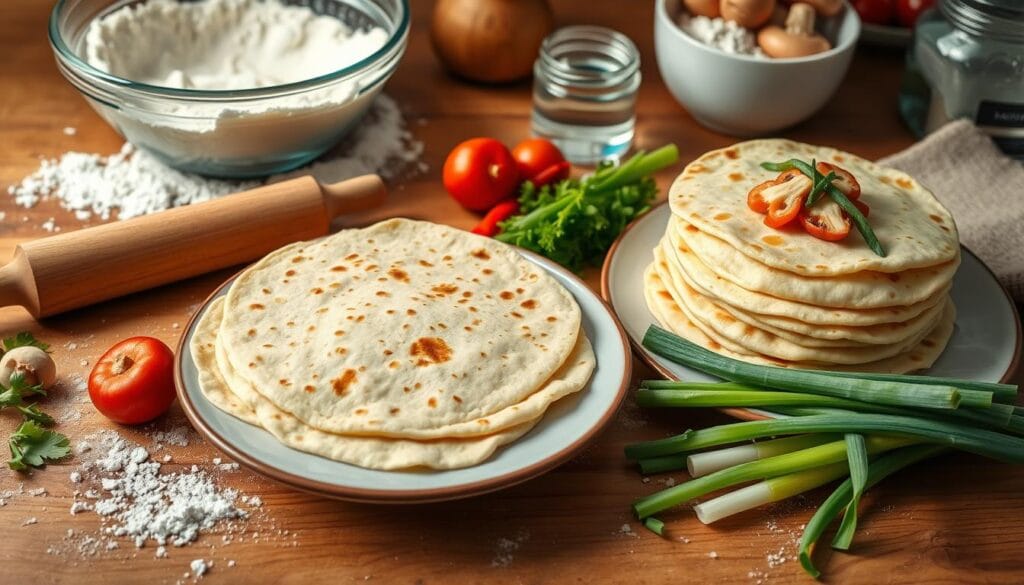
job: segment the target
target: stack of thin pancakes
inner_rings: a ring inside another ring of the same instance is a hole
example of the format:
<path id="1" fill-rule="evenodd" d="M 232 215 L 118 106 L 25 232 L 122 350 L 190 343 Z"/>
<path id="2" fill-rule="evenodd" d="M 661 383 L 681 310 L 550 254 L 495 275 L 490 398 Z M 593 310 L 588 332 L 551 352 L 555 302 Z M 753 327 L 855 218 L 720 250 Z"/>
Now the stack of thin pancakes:
<path id="1" fill-rule="evenodd" d="M 597 363 L 589 341 L 581 330 L 581 311 L 572 295 L 553 278 L 503 243 L 432 223 L 396 219 L 279 249 L 241 273 L 226 295 L 212 302 L 197 325 L 190 345 L 204 396 L 217 407 L 249 423 L 263 427 L 286 446 L 332 459 L 374 469 L 428 468 L 447 469 L 473 465 L 489 458 L 498 447 L 518 439 L 539 422 L 550 403 L 584 388 Z"/>
<path id="2" fill-rule="evenodd" d="M 648 306 L 661 325 L 710 350 L 748 362 L 801 368 L 904 373 L 929 367 L 940 355 L 952 334 L 956 311 L 948 293 L 961 256 L 954 219 L 932 194 L 909 176 L 840 151 L 782 140 L 755 140 L 708 153 L 687 166 L 670 190 L 671 220 L 645 275 L 645 294 Z M 747 208 L 746 195 L 752 187 L 779 174 L 762 169 L 759 163 L 784 161 L 792 158 L 830 162 L 851 171 L 863 188 L 860 200 L 870 207 L 869 221 L 887 253 L 884 258 L 873 253 L 855 229 L 841 242 L 822 241 L 804 232 L 799 226 L 777 229 L 763 225 L 763 216 Z"/>

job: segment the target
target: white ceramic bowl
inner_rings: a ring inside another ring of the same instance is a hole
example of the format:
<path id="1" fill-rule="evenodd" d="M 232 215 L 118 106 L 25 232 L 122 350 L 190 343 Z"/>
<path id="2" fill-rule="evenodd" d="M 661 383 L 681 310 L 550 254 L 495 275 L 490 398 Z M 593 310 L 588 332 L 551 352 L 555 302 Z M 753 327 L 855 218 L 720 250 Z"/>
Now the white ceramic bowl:
<path id="1" fill-rule="evenodd" d="M 826 103 L 838 88 L 850 64 L 861 27 L 856 11 L 847 6 L 835 28 L 833 49 L 813 56 L 791 59 L 767 59 L 725 53 L 698 41 L 681 30 L 677 24 L 681 8 L 680 0 L 655 0 L 655 43 L 657 62 L 663 79 L 673 96 L 703 125 L 714 130 L 735 136 L 752 136 L 768 134 L 798 123 L 810 117 Z"/>
<path id="2" fill-rule="evenodd" d="M 277 86 L 239 90 L 197 90 L 155 86 L 124 79 L 92 67 L 80 57 L 89 23 L 125 6 L 137 4 L 145 0 L 58 0 L 50 16 L 49 35 L 59 70 L 81 92 L 91 106 L 127 140 L 148 151 L 168 165 L 183 171 L 228 178 L 260 177 L 295 169 L 324 153 L 354 128 L 395 70 L 405 50 L 409 31 L 409 0 L 288 0 L 288 4 L 309 6 L 315 13 L 333 16 L 354 28 L 381 27 L 389 34 L 386 44 L 363 60 L 320 77 Z"/>

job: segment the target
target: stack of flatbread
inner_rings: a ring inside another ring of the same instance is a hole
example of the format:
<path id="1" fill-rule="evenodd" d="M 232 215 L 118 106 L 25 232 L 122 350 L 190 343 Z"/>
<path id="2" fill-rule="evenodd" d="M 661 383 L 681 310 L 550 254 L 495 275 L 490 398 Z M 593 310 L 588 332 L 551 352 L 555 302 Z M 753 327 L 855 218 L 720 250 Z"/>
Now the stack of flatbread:
<path id="1" fill-rule="evenodd" d="M 956 312 L 949 296 L 952 278 L 961 260 L 957 232 L 952 216 L 928 191 L 909 176 L 840 151 L 782 140 L 756 140 L 707 153 L 686 167 L 670 189 L 671 220 L 644 278 L 647 306 L 663 326 L 708 349 L 748 362 L 801 368 L 901 373 L 927 368 L 938 358 L 952 334 Z M 812 237 L 798 226 L 766 227 L 762 215 L 747 208 L 747 193 L 754 186 L 779 174 L 762 169 L 759 163 L 784 161 L 793 158 L 830 162 L 852 172 L 862 187 L 861 199 L 870 207 L 869 222 L 887 253 L 884 258 L 874 254 L 854 228 L 843 241 L 831 242 Z"/>
<path id="2" fill-rule="evenodd" d="M 213 301 L 198 323 L 190 345 L 204 396 L 217 407 L 249 423 L 263 427 L 286 446 L 332 459 L 374 469 L 423 467 L 441 469 L 464 467 L 484 461 L 500 446 L 516 440 L 538 423 L 550 403 L 584 388 L 595 367 L 595 355 L 581 327 L 580 309 L 572 295 L 553 278 L 503 243 L 431 223 L 398 219 L 279 249 L 241 273 L 226 295 Z"/>

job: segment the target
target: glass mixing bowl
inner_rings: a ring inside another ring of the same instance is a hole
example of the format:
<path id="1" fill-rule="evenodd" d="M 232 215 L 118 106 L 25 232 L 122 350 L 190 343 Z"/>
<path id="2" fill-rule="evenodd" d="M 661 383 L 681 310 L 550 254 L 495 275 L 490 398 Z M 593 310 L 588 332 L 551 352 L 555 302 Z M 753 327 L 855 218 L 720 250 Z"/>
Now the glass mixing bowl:
<path id="1" fill-rule="evenodd" d="M 309 6 L 316 13 L 334 16 L 353 28 L 382 27 L 388 34 L 387 43 L 369 57 L 350 66 L 313 79 L 265 88 L 220 91 L 169 88 L 139 83 L 100 71 L 79 57 L 90 22 L 137 0 L 59 0 L 50 15 L 49 36 L 59 70 L 83 95 L 93 108 L 125 139 L 149 151 L 165 163 L 180 170 L 227 178 L 259 177 L 286 171 L 303 165 L 328 150 L 357 124 L 402 58 L 407 42 L 409 27 L 409 0 L 283 0 L 285 4 Z"/>

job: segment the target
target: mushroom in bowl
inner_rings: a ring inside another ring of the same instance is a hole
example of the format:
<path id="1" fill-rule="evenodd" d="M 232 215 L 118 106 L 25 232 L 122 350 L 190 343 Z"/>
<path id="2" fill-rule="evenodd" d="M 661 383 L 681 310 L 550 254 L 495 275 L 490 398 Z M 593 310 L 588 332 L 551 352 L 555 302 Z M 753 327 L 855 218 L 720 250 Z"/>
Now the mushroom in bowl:
<path id="1" fill-rule="evenodd" d="M 806 13 L 800 17 L 799 32 L 786 25 L 779 27 L 783 34 L 805 33 L 808 39 L 795 39 L 800 43 L 819 35 L 829 40 L 831 48 L 811 55 L 768 58 L 764 55 L 748 55 L 725 52 L 701 42 L 680 28 L 677 24 L 684 9 L 678 0 L 657 0 L 655 15 L 655 48 L 659 70 L 672 95 L 705 127 L 731 135 L 746 136 L 765 135 L 796 124 L 810 117 L 828 102 L 841 83 L 852 59 L 860 29 L 860 21 L 855 11 L 845 8 L 833 18 L 830 31 L 806 30 Z"/>

